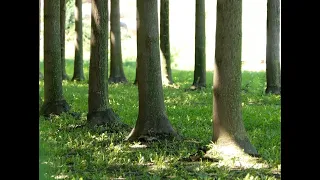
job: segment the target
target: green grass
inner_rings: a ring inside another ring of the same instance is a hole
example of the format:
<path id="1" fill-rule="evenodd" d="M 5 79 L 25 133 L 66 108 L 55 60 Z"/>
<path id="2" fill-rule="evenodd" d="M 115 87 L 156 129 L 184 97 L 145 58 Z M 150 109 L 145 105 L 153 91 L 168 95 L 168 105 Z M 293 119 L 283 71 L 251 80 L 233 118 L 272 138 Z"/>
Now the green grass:
<path id="1" fill-rule="evenodd" d="M 63 83 L 64 96 L 74 111 L 82 113 L 81 119 L 77 120 L 66 114 L 47 120 L 40 116 L 40 174 L 48 179 L 92 179 L 96 180 L 103 179 L 182 179 L 279 179 L 279 174 L 281 169 L 280 148 L 281 121 L 280 117 L 281 109 L 280 96 L 264 94 L 265 86 L 265 72 L 250 72 L 244 71 L 242 80 L 243 120 L 251 142 L 257 149 L 261 156 L 261 161 L 268 165 L 268 168 L 255 169 L 251 168 L 247 169 L 232 168 L 220 162 L 208 162 L 204 160 L 199 162 L 183 162 L 178 160 L 196 152 L 199 147 L 211 144 L 212 130 L 212 72 L 207 72 L 207 88 L 200 91 L 184 91 L 192 84 L 193 76 L 193 71 L 182 71 L 173 69 L 173 79 L 180 88 L 164 87 L 165 103 L 169 119 L 173 126 L 185 139 L 181 140 L 155 142 L 146 148 L 133 148 L 134 143 L 125 142 L 125 138 L 130 132 L 123 131 L 112 133 L 101 129 L 91 130 L 85 126 L 75 128 L 86 123 L 88 91 L 87 81 L 80 83 L 65 81 Z M 135 76 L 135 63 L 130 61 L 124 61 L 124 71 L 130 84 L 109 85 L 109 104 L 122 120 L 133 128 L 138 114 L 138 88 L 132 84 Z M 67 72 L 70 78 L 73 74 L 73 61 L 67 59 Z M 88 61 L 85 61 L 85 76 L 88 80 Z M 40 94 L 43 98 L 43 81 L 40 81 Z M 41 66 L 43 73 L 43 62 Z"/>

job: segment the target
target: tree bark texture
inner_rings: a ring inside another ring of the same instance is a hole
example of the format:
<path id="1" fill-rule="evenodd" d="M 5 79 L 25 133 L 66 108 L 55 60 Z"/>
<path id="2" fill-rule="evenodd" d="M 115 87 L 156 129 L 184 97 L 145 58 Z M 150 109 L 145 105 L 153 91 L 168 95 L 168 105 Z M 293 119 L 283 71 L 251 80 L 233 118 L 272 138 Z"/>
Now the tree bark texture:
<path id="1" fill-rule="evenodd" d="M 241 63 L 242 29 L 242 0 L 230 0 L 228 1 L 218 0 L 217 3 L 216 49 L 215 59 L 213 99 L 213 142 L 223 149 L 225 148 L 241 150 L 244 149 L 244 152 L 249 154 L 256 155 L 257 151 L 250 142 L 245 129 L 242 117 L 241 104 Z"/>
<path id="2" fill-rule="evenodd" d="M 280 48 L 280 41 L 279 43 L 280 37 L 280 0 L 268 0 L 267 5 L 267 38 L 266 61 L 266 71 L 267 87 L 265 91 L 266 93 L 277 94 L 281 94 L 281 81 L 280 58 L 279 52 Z"/>
<path id="3" fill-rule="evenodd" d="M 137 4 L 139 16 L 138 33 L 137 42 L 139 51 L 138 52 L 138 81 L 139 103 L 139 110 L 138 117 L 135 128 L 132 131 L 128 137 L 128 140 L 137 140 L 143 136 L 161 137 L 162 138 L 175 136 L 176 134 L 171 125 L 166 114 L 163 91 L 162 87 L 160 58 L 159 41 L 158 18 L 157 0 L 150 0 L 146 1 L 142 0 L 137 0 Z"/>
<path id="4" fill-rule="evenodd" d="M 41 24 L 41 0 L 39 0 L 39 48 L 40 46 L 40 40 Z M 40 65 L 40 47 L 39 49 L 39 80 L 42 80 L 43 78 L 43 76 L 41 72 Z M 40 113 L 40 109 L 42 104 L 42 99 L 40 95 L 40 91 L 39 93 L 39 111 Z M 40 85 L 39 87 L 39 92 L 40 90 Z"/>
<path id="5" fill-rule="evenodd" d="M 85 79 L 83 69 L 83 39 L 82 20 L 82 0 L 75 0 L 75 31 L 76 35 L 75 48 L 74 70 L 72 81 L 82 81 Z"/>
<path id="6" fill-rule="evenodd" d="M 45 0 L 44 3 L 44 102 L 40 110 L 40 114 L 46 116 L 53 114 L 60 115 L 61 113 L 69 111 L 70 108 L 68 104 L 64 99 L 63 94 L 62 84 L 61 67 L 61 63 L 60 24 L 60 3 L 58 3 L 54 0 Z"/>
<path id="7" fill-rule="evenodd" d="M 43 74 L 41 73 L 40 62 L 40 40 L 41 34 L 40 36 L 41 32 L 41 0 L 39 0 L 39 80 L 42 80 L 43 78 Z"/>
<path id="8" fill-rule="evenodd" d="M 110 70 L 109 83 L 123 83 L 127 82 L 127 80 L 124 73 L 122 60 L 121 39 L 120 18 L 120 0 L 111 0 L 110 26 L 111 26 L 110 36 L 110 40 L 111 48 L 110 46 L 111 53 L 111 57 L 110 66 L 111 64 Z"/>
<path id="9" fill-rule="evenodd" d="M 170 47 L 169 18 L 169 0 L 161 0 L 160 3 L 160 46 L 162 54 L 161 59 L 162 80 L 163 84 L 173 84 L 170 55 L 171 57 L 170 51 Z"/>
<path id="10" fill-rule="evenodd" d="M 108 69 L 108 33 L 109 29 L 108 24 L 108 0 L 92 0 L 91 19 L 91 28 L 90 51 L 90 58 L 89 81 L 89 86 L 88 109 L 87 120 L 90 125 L 102 125 L 112 123 L 117 119 L 117 117 L 113 110 L 109 108 L 108 99 L 108 85 L 107 81 Z"/>
<path id="11" fill-rule="evenodd" d="M 192 86 L 194 86 L 197 90 L 197 88 L 206 87 L 206 44 L 205 23 L 205 0 L 196 0 L 196 5 L 195 26 L 195 61 L 194 78 Z"/>

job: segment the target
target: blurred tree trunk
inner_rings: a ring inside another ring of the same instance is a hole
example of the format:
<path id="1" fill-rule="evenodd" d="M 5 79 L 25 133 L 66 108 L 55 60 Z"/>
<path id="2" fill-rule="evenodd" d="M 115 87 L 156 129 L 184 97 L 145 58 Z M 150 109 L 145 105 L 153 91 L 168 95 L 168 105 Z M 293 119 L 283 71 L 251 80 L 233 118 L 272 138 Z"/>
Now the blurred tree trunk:
<path id="1" fill-rule="evenodd" d="M 60 40 L 61 46 L 61 62 L 62 76 L 62 80 L 69 80 L 69 78 L 67 74 L 66 75 L 65 65 L 66 67 L 65 58 L 65 30 L 66 12 L 66 0 L 60 0 L 60 30 L 61 42 Z"/>
<path id="2" fill-rule="evenodd" d="M 108 0 L 92 0 L 91 11 L 91 31 L 90 52 L 89 87 L 88 107 L 88 111 L 87 118 L 89 125 L 93 126 L 96 125 L 101 125 L 114 123 L 119 121 L 119 118 L 117 116 L 109 106 L 108 95 L 108 85 L 107 81 L 108 69 L 108 33 L 109 29 L 108 24 Z"/>
<path id="3" fill-rule="evenodd" d="M 196 0 L 195 30 L 195 61 L 194 78 L 193 83 L 191 87 L 191 89 L 200 89 L 204 87 L 206 87 L 206 44 L 205 23 L 205 0 Z"/>
<path id="4" fill-rule="evenodd" d="M 171 69 L 170 50 L 169 21 L 169 0 L 161 0 L 160 3 L 160 47 L 162 52 L 161 61 L 162 80 L 163 84 L 167 85 L 169 84 L 173 84 L 172 73 Z"/>
<path id="5" fill-rule="evenodd" d="M 253 155 L 257 155 L 257 152 L 253 145 L 251 144 L 244 126 L 241 108 L 241 76 L 242 78 L 241 69 L 242 23 L 242 0 L 232 0 L 228 1 L 217 1 L 217 13 L 216 44 L 214 70 L 213 109 L 213 141 L 221 151 L 225 152 L 226 147 L 229 151 L 234 150 L 233 153 L 238 153 L 244 150 L 244 152 Z"/>
<path id="6" fill-rule="evenodd" d="M 138 84 L 138 80 L 137 76 L 138 72 L 137 73 L 138 69 L 138 61 L 136 58 L 136 70 L 135 79 L 133 84 L 136 85 Z"/>
<path id="7" fill-rule="evenodd" d="M 41 0 L 39 0 L 39 80 L 42 80 L 43 78 L 43 74 L 41 73 L 40 62 L 40 44 L 41 40 L 40 42 L 41 32 Z"/>
<path id="8" fill-rule="evenodd" d="M 279 53 L 280 47 L 280 41 L 279 43 L 280 37 L 280 0 L 268 0 L 267 5 L 267 38 L 266 61 L 266 71 L 267 87 L 265 91 L 268 95 L 268 93 L 275 94 L 281 94 L 281 80 L 280 57 Z"/>
<path id="9" fill-rule="evenodd" d="M 62 84 L 61 67 L 61 63 L 60 24 L 60 3 L 58 3 L 54 0 L 45 0 L 44 3 L 44 102 L 40 110 L 40 115 L 48 116 L 52 114 L 60 115 L 61 113 L 69 111 L 70 108 L 68 104 L 64 99 L 63 94 Z"/>
<path id="10" fill-rule="evenodd" d="M 39 43 L 40 41 L 41 23 L 41 0 L 39 0 Z M 39 80 L 42 80 L 43 78 L 43 76 L 41 72 L 40 65 L 40 43 L 39 44 Z M 41 100 L 40 91 L 39 94 L 39 111 L 42 104 L 42 98 Z M 39 87 L 39 92 L 40 90 L 40 85 Z"/>
<path id="11" fill-rule="evenodd" d="M 133 84 L 136 85 L 138 84 L 138 56 L 140 49 L 138 47 L 138 42 L 139 30 L 139 26 L 140 22 L 138 8 L 138 3 L 136 0 L 136 35 L 137 39 L 136 44 L 137 51 L 136 64 L 136 70 L 135 79 Z"/>
<path id="12" fill-rule="evenodd" d="M 138 81 L 139 103 L 139 112 L 135 127 L 131 132 L 127 139 L 130 141 L 134 141 L 144 137 L 169 138 L 177 135 L 170 123 L 166 114 L 161 77 L 161 70 L 160 57 L 159 42 L 158 15 L 157 0 L 137 0 L 137 8 L 139 15 L 139 19 L 137 39 L 138 57 Z"/>
<path id="13" fill-rule="evenodd" d="M 82 81 L 85 79 L 83 69 L 83 40 L 82 21 L 82 0 L 75 0 L 75 29 L 76 35 L 75 50 L 74 69 L 74 73 L 72 79 L 72 81 Z"/>
<path id="14" fill-rule="evenodd" d="M 41 73 L 40 62 L 40 56 L 39 58 L 39 80 L 42 80 L 43 78 L 43 74 Z"/>
<path id="15" fill-rule="evenodd" d="M 111 33 L 110 39 L 111 49 L 110 75 L 109 79 L 109 83 L 123 83 L 127 82 L 123 69 L 122 56 L 121 43 L 121 39 L 120 18 L 120 5 L 119 0 L 111 0 L 111 4 L 110 23 L 111 29 L 110 33 Z"/>

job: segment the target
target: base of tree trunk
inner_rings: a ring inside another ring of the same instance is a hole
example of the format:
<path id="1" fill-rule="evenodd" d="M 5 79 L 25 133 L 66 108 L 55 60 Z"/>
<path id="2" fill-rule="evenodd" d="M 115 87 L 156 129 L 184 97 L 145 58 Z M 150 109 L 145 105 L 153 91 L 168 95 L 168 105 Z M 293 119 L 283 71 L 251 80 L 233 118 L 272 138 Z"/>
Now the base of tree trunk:
<path id="1" fill-rule="evenodd" d="M 149 142 L 156 141 L 167 140 L 180 139 L 180 136 L 173 132 L 174 133 L 157 133 L 149 134 L 141 135 L 143 134 L 137 135 L 130 135 L 134 132 L 130 132 L 132 133 L 127 137 L 127 141 L 131 141 L 131 142 L 135 141 L 144 142 Z M 134 130 L 135 129 L 131 130 L 134 131 Z"/>
<path id="2" fill-rule="evenodd" d="M 173 85 L 173 81 L 167 78 L 163 77 L 162 80 L 162 84 L 165 85 Z"/>
<path id="3" fill-rule="evenodd" d="M 85 80 L 84 76 L 78 75 L 77 76 L 73 76 L 71 80 L 72 81 L 80 81 L 78 82 L 83 81 Z"/>
<path id="4" fill-rule="evenodd" d="M 127 77 L 122 77 L 124 76 L 120 77 L 109 77 L 108 82 L 108 83 L 112 84 L 110 83 L 127 83 L 128 82 L 126 78 Z"/>
<path id="5" fill-rule="evenodd" d="M 224 145 L 218 144 L 213 144 L 209 150 L 203 155 L 203 159 L 216 159 L 214 160 L 219 161 L 226 162 L 225 165 L 230 167 L 228 168 L 239 168 L 243 169 L 252 168 L 258 167 L 256 168 L 268 168 L 269 164 L 261 163 L 262 162 L 258 160 L 260 156 L 256 152 L 252 154 L 244 151 L 236 145 L 232 144 L 226 145 L 228 144 L 222 144 Z"/>
<path id="6" fill-rule="evenodd" d="M 202 90 L 206 88 L 206 85 L 204 84 L 193 84 L 193 85 L 186 89 L 186 91 L 193 91 L 198 90 Z"/>
<path id="7" fill-rule="evenodd" d="M 114 111 L 110 108 L 105 111 L 98 111 L 90 113 L 87 114 L 87 120 L 88 124 L 90 127 L 106 125 L 109 126 L 122 126 L 125 128 L 127 128 L 129 126 L 124 123 L 120 121 L 120 119 Z"/>
<path id="8" fill-rule="evenodd" d="M 62 80 L 69 80 L 70 79 L 68 75 L 67 74 L 63 74 L 62 76 Z"/>
<path id="9" fill-rule="evenodd" d="M 274 86 L 270 86 L 266 88 L 265 92 L 266 94 L 270 94 L 281 95 L 281 88 L 279 87 Z"/>
<path id="10" fill-rule="evenodd" d="M 168 125 L 161 125 L 162 128 L 151 128 L 144 125 L 143 127 L 144 129 L 137 130 L 137 127 L 133 128 L 131 132 L 127 138 L 128 141 L 135 141 L 146 142 L 158 140 L 162 140 L 166 139 L 168 140 L 179 139 L 181 138 L 173 129 L 170 124 L 166 124 Z"/>
<path id="11" fill-rule="evenodd" d="M 69 105 L 66 101 L 67 100 L 62 100 L 58 101 L 44 102 L 40 109 L 40 113 L 38 114 L 45 116 L 45 117 L 49 117 L 51 114 L 55 115 L 59 115 L 70 110 L 70 106 Z"/>
<path id="12" fill-rule="evenodd" d="M 136 78 L 133 83 L 133 85 L 138 85 L 138 82 Z"/>
<path id="13" fill-rule="evenodd" d="M 246 154 L 254 157 L 258 157 L 259 155 L 257 151 L 253 145 L 250 142 L 248 138 L 242 139 L 244 140 L 238 139 L 231 139 L 227 137 L 225 138 L 219 138 L 215 144 L 215 150 L 224 155 L 235 156 L 240 156 L 244 154 Z"/>

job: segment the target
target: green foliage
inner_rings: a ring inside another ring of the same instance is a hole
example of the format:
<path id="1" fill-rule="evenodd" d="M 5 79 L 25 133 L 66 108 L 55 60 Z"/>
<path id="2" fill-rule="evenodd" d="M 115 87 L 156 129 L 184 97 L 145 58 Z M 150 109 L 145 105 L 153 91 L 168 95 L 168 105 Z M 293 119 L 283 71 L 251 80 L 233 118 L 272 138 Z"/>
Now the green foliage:
<path id="1" fill-rule="evenodd" d="M 255 168 L 241 169 L 230 168 L 224 164 L 204 160 L 197 162 L 185 162 L 180 160 L 198 151 L 199 147 L 207 146 L 211 143 L 212 131 L 212 72 L 207 72 L 207 88 L 199 91 L 185 91 L 193 81 L 193 71 L 180 71 L 173 69 L 173 77 L 177 87 L 164 87 L 165 103 L 169 119 L 173 126 L 184 138 L 180 140 L 155 142 L 146 144 L 125 142 L 125 138 L 130 132 L 123 130 L 117 133 L 107 131 L 103 128 L 93 130 L 85 126 L 88 106 L 88 86 L 87 82 L 76 83 L 78 82 L 63 81 L 64 96 L 74 111 L 81 112 L 80 120 L 74 119 L 71 115 L 65 114 L 46 120 L 40 116 L 40 168 L 43 166 L 44 176 L 48 178 L 73 179 L 110 179 L 114 178 L 139 179 L 253 179 L 280 179 L 279 175 L 281 167 L 280 150 L 280 116 L 281 110 L 280 95 L 264 95 L 265 83 L 265 72 L 243 72 L 242 95 L 243 118 L 250 140 L 257 149 L 261 156 L 261 160 L 269 166 L 268 168 L 254 169 Z M 128 84 L 115 84 L 109 85 L 109 104 L 122 120 L 133 128 L 138 114 L 138 93 L 137 86 L 132 85 L 135 75 L 135 63 L 131 61 L 124 61 L 124 70 L 129 82 Z M 73 61 L 67 60 L 67 73 L 70 77 L 73 72 Z M 85 78 L 88 79 L 88 61 L 84 61 L 84 68 Z M 40 81 L 40 94 L 43 98 L 43 81 Z"/>
<path id="2" fill-rule="evenodd" d="M 74 24 L 75 20 L 74 12 L 75 8 L 75 0 L 66 0 L 66 28 L 67 30 L 71 28 Z"/>

